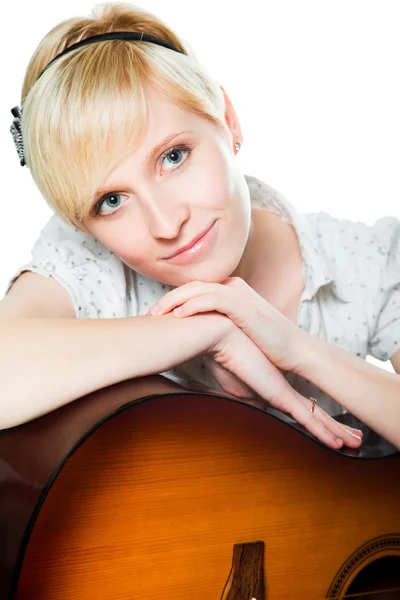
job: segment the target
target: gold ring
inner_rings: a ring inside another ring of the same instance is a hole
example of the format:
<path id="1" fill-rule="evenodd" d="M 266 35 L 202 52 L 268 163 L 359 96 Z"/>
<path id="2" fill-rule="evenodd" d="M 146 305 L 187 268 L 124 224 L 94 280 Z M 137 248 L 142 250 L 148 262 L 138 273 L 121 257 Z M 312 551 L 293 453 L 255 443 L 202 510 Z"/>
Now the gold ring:
<path id="1" fill-rule="evenodd" d="M 312 404 L 311 405 L 310 412 L 313 413 L 314 413 L 316 402 L 317 404 L 317 400 L 315 398 L 311 397 L 310 398 Z"/>

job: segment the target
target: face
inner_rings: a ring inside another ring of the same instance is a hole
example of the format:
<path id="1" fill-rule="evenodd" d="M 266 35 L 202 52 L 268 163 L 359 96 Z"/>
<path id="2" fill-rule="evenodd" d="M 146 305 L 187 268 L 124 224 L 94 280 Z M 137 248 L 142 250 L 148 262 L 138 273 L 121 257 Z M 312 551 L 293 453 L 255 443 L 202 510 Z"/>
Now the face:
<path id="1" fill-rule="evenodd" d="M 102 183 L 93 209 L 84 222 L 90 233 L 107 247 L 132 269 L 146 276 L 175 287 L 194 280 L 219 282 L 229 277 L 240 263 L 249 234 L 251 219 L 251 210 L 248 186 L 236 163 L 234 143 L 242 140 L 240 128 L 234 109 L 226 95 L 226 120 L 232 136 L 225 134 L 205 119 L 184 110 L 159 96 L 154 90 L 148 90 L 146 95 L 148 103 L 148 123 L 141 140 L 128 156 L 111 171 Z M 193 245 L 191 249 L 176 255 L 178 251 L 200 237 L 205 231 L 209 231 Z M 150 153 L 157 146 L 157 150 L 149 160 Z M 169 141 L 159 145 L 168 136 Z"/>

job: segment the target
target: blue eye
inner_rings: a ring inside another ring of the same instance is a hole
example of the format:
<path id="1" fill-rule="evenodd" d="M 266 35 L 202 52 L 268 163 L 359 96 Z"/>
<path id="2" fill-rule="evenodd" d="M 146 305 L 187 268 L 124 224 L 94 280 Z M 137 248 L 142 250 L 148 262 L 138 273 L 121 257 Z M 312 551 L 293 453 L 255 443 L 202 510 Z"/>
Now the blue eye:
<path id="1" fill-rule="evenodd" d="M 122 206 L 119 203 L 118 199 L 120 199 L 125 195 L 120 193 L 114 192 L 107 194 L 97 201 L 94 207 L 94 214 L 97 216 L 107 218 L 111 218 L 117 215 L 122 210 Z M 164 171 L 175 171 L 185 164 L 192 151 L 190 147 L 183 143 L 182 145 L 176 146 L 170 149 L 160 156 L 162 165 L 166 159 L 170 159 L 169 161 L 173 168 L 165 168 Z M 114 209 L 113 212 L 102 213 L 104 205 L 108 205 L 109 208 Z"/>
<path id="2" fill-rule="evenodd" d="M 118 205 L 118 201 L 122 196 L 122 194 L 116 193 L 112 193 L 105 196 L 96 203 L 95 210 L 96 215 L 100 213 L 106 203 L 111 209 L 118 209 L 113 212 L 107 213 L 103 213 L 100 215 L 106 217 L 111 216 L 119 212 L 120 206 Z"/>
<path id="3" fill-rule="evenodd" d="M 173 159 L 169 162 L 173 167 L 177 165 L 181 166 L 182 162 L 182 158 L 185 154 L 189 155 L 191 150 L 188 146 L 184 145 L 180 145 L 182 146 L 177 146 L 167 151 L 162 157 L 162 165 L 166 159 Z M 174 170 L 172 169 L 166 169 L 169 170 Z"/>

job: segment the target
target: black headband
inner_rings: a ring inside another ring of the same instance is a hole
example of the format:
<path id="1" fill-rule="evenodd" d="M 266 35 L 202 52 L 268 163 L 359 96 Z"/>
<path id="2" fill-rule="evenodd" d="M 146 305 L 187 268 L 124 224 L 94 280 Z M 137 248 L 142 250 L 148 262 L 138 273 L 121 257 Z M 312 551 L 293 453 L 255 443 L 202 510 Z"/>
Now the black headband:
<path id="1" fill-rule="evenodd" d="M 112 32 L 96 35 L 82 40 L 68 47 L 51 60 L 38 76 L 35 82 L 36 83 L 47 69 L 59 58 L 64 55 L 83 46 L 104 41 L 118 40 L 148 42 L 156 44 L 177 52 L 184 54 L 183 52 L 167 42 L 156 37 L 142 32 L 124 31 Z M 21 122 L 22 114 L 22 107 L 16 106 L 10 110 L 14 118 L 10 129 L 17 151 L 20 161 L 21 166 L 25 165 L 24 153 Z"/>
<path id="2" fill-rule="evenodd" d="M 36 81 L 37 81 L 50 66 L 55 61 L 62 56 L 80 47 L 94 43 L 113 40 L 136 41 L 141 41 L 153 43 L 178 52 L 183 53 L 179 50 L 167 42 L 151 35 L 140 32 L 123 31 L 121 32 L 113 32 L 92 36 L 76 43 L 68 47 L 54 58 L 47 65 L 40 74 Z"/>

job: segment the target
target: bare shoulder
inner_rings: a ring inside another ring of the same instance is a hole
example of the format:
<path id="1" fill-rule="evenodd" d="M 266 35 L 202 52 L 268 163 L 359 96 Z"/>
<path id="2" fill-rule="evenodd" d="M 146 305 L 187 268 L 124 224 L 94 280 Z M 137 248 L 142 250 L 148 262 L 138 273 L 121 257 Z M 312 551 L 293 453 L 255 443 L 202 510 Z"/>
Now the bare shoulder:
<path id="1" fill-rule="evenodd" d="M 47 277 L 30 271 L 24 271 L 16 280 L 5 297 L 0 303 L 0 318 L 32 317 L 37 318 L 76 318 L 75 312 L 71 298 L 67 290 L 57 281 L 51 276 Z"/>

